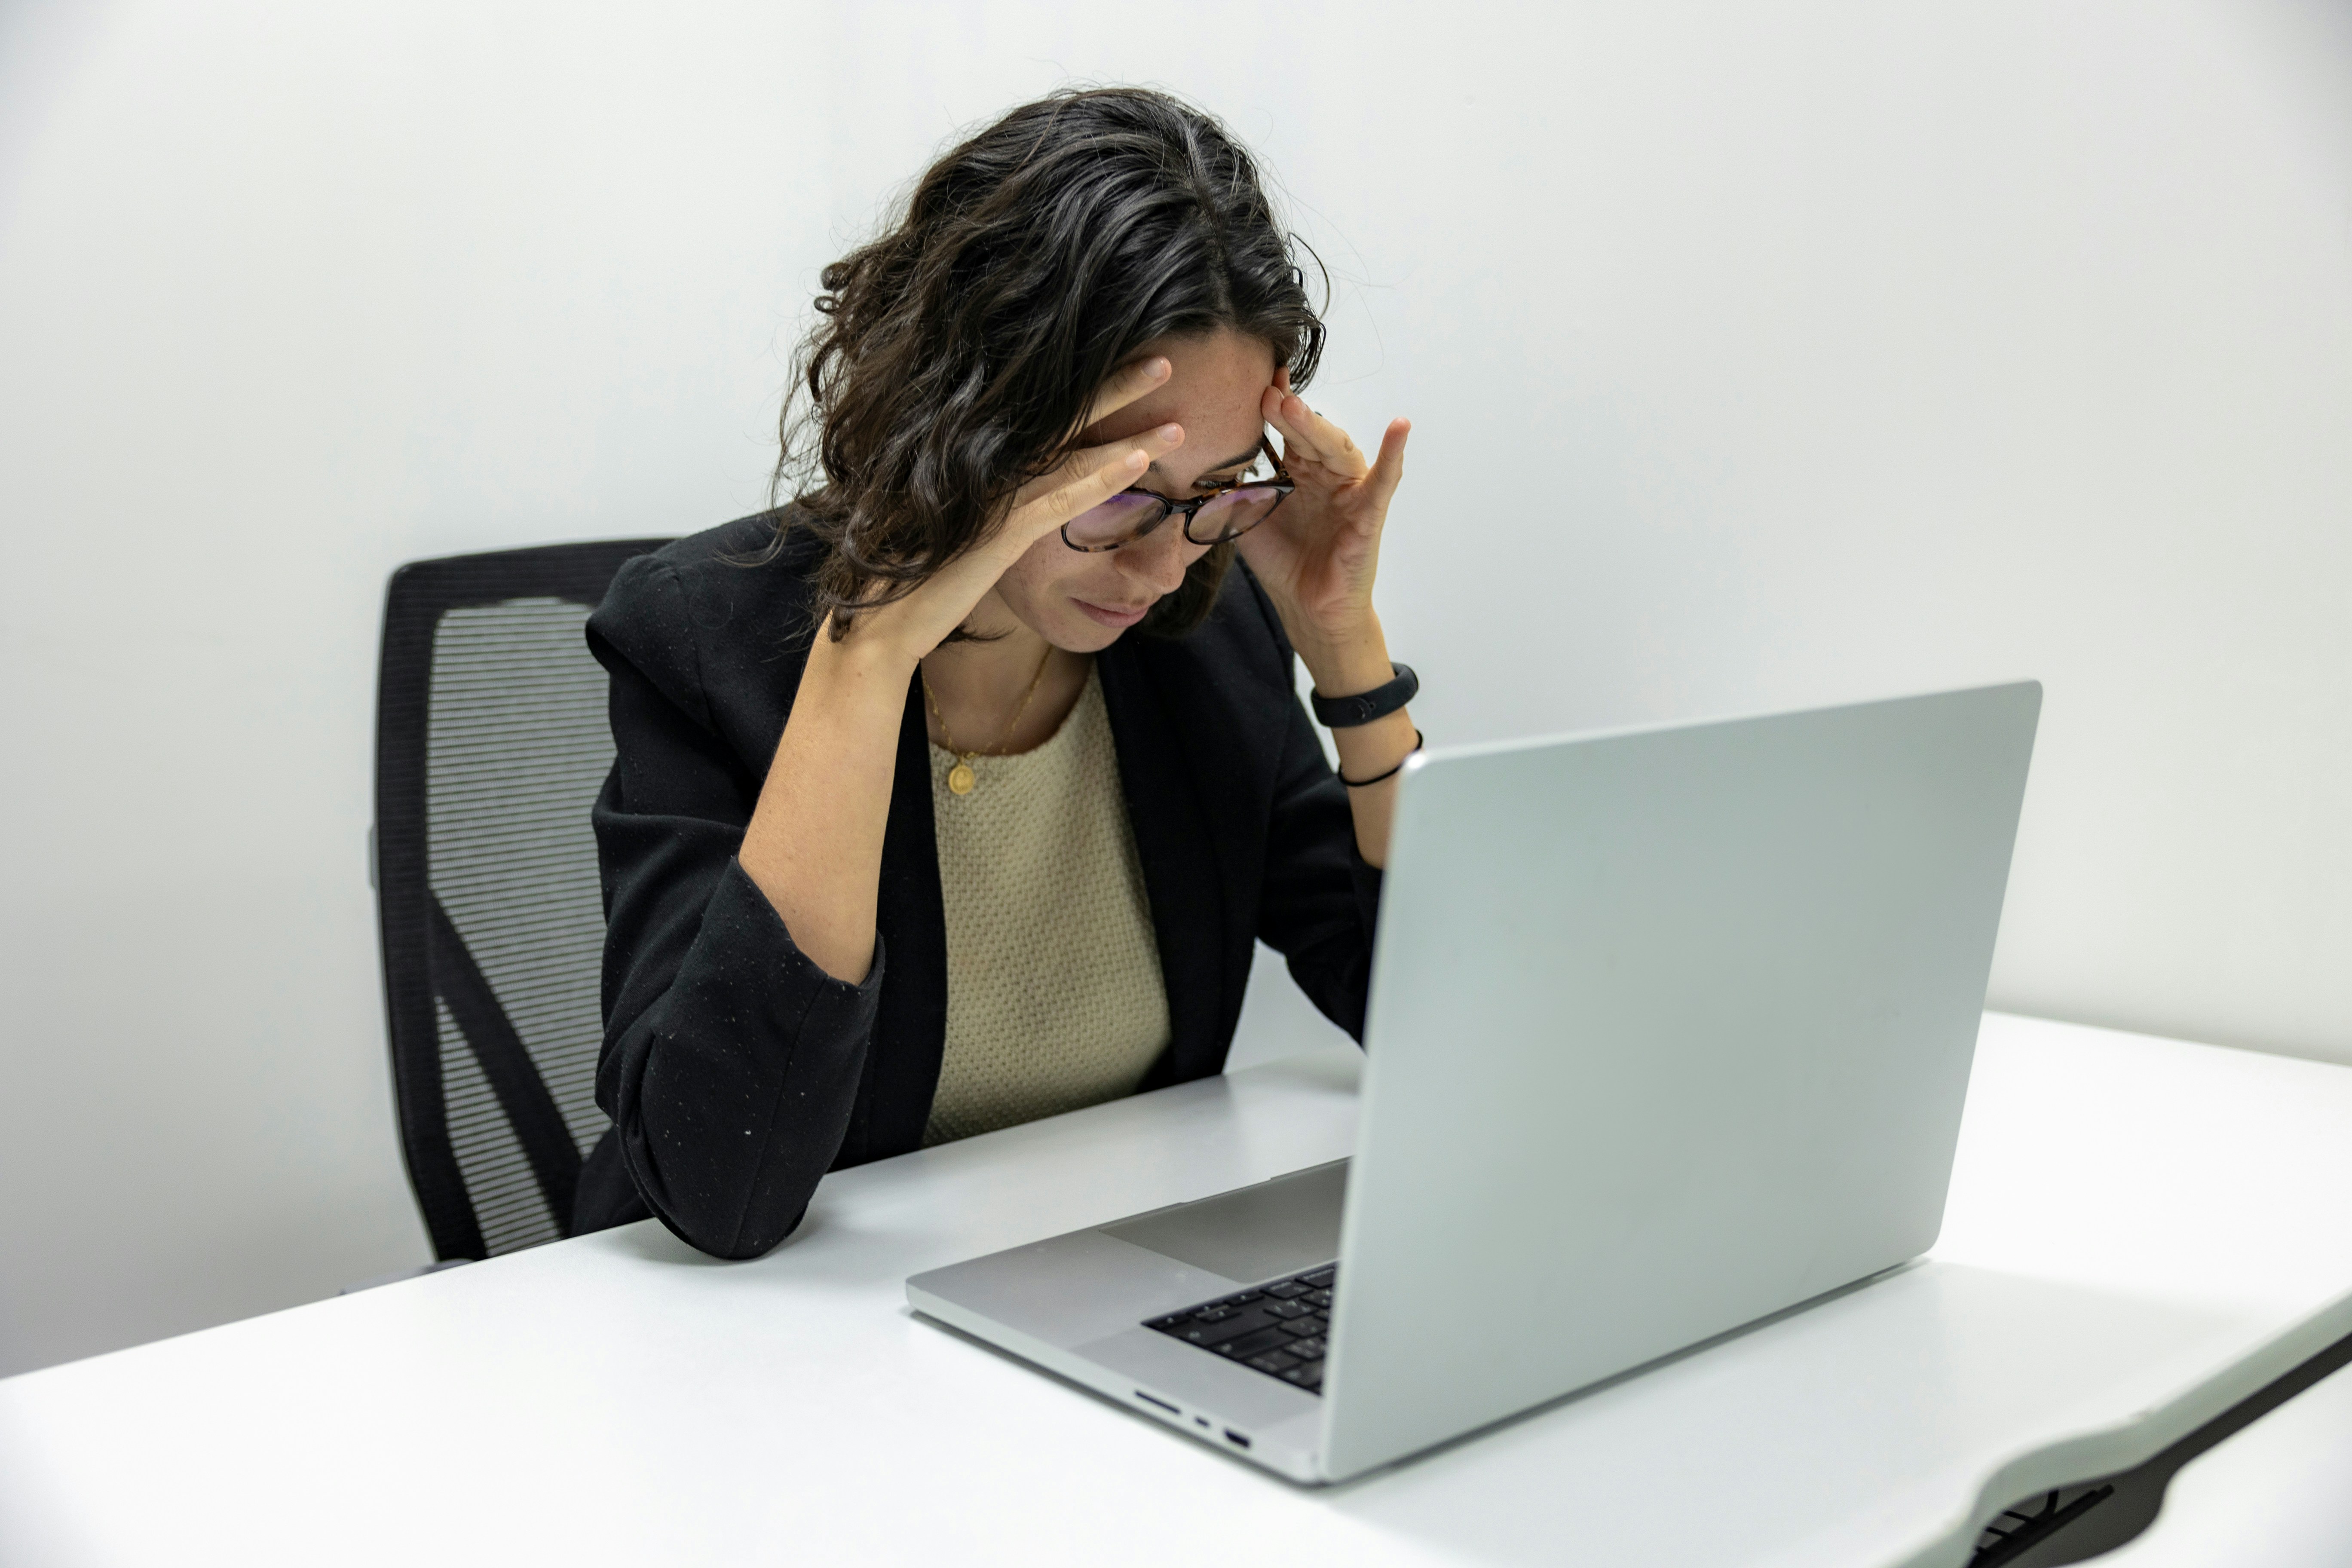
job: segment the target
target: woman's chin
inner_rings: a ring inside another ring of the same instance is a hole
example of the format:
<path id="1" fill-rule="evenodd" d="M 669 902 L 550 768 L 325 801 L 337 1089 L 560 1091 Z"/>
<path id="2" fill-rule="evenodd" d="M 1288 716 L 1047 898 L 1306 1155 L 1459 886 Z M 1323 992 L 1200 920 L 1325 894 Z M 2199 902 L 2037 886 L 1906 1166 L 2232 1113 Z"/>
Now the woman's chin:
<path id="1" fill-rule="evenodd" d="M 1057 647 L 1067 653 L 1087 656 L 1097 653 L 1117 642 L 1123 634 L 1118 631 L 1080 623 L 1059 630 L 1049 640 Z"/>

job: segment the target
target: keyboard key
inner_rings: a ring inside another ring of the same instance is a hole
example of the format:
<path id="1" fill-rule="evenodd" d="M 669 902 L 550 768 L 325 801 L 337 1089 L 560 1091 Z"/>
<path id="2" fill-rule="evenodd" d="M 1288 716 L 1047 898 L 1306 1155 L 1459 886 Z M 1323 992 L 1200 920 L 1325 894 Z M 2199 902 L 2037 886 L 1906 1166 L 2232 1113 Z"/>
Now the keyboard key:
<path id="1" fill-rule="evenodd" d="M 1307 1389 L 1318 1389 L 1321 1381 L 1324 1363 L 1320 1360 L 1306 1361 L 1278 1375 L 1285 1381 Z"/>
<path id="2" fill-rule="evenodd" d="M 1321 1337 L 1297 1339 L 1286 1348 L 1287 1353 L 1300 1359 L 1320 1359 L 1327 1354 L 1327 1342 Z M 1253 1361 L 1255 1366 L 1258 1362 Z"/>
<path id="3" fill-rule="evenodd" d="M 1173 1336 L 1190 1343 L 1213 1348 L 1225 1342 L 1259 1331 L 1270 1331 L 1264 1320 L 1253 1315 L 1236 1315 L 1234 1320 L 1223 1322 L 1206 1324 L 1195 1321 L 1184 1324 L 1173 1331 Z"/>
<path id="4" fill-rule="evenodd" d="M 1192 1315 L 1194 1321 L 1208 1323 L 1221 1322 L 1234 1317 L 1240 1311 L 1240 1308 L 1220 1304 L 1202 1309 Z"/>
<path id="5" fill-rule="evenodd" d="M 1333 1265 L 1299 1276 L 1299 1281 L 1314 1289 L 1328 1289 L 1333 1287 L 1336 1278 L 1337 1266 Z"/>
<path id="6" fill-rule="evenodd" d="M 1319 1309 L 1328 1309 L 1333 1304 L 1333 1293 L 1328 1288 L 1308 1294 L 1305 1299 L 1307 1305 Z"/>
<path id="7" fill-rule="evenodd" d="M 1212 1347 L 1220 1354 L 1241 1360 L 1277 1348 L 1286 1347 L 1289 1337 L 1279 1329 L 1265 1329 L 1221 1342 Z"/>
<path id="8" fill-rule="evenodd" d="M 1247 1364 L 1265 1373 L 1279 1374 L 1299 1364 L 1299 1357 L 1279 1351 L 1271 1351 L 1248 1358 Z"/>
<path id="9" fill-rule="evenodd" d="M 1264 1292 L 1266 1296 L 1286 1301 L 1308 1294 L 1308 1287 L 1293 1282 L 1285 1282 L 1269 1288 Z"/>
<path id="10" fill-rule="evenodd" d="M 1284 1320 L 1298 1319 L 1308 1315 L 1309 1309 L 1296 1302 L 1285 1300 L 1275 1302 L 1264 1310 L 1274 1318 Z"/>
<path id="11" fill-rule="evenodd" d="M 1192 1321 L 1192 1312 L 1184 1311 L 1150 1321 L 1144 1326 L 1164 1332 L 1175 1331 Z"/>
<path id="12" fill-rule="evenodd" d="M 1281 1323 L 1278 1330 L 1282 1334 L 1303 1337 L 1317 1336 L 1326 1332 L 1328 1326 L 1320 1318 L 1307 1317 Z"/>

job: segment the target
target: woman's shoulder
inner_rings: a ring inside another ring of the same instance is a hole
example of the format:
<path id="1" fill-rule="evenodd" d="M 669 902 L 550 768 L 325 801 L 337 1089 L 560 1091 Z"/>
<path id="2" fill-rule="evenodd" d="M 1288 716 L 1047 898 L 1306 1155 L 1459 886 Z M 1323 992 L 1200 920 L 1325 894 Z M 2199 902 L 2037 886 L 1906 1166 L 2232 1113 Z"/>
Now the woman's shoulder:
<path id="1" fill-rule="evenodd" d="M 779 663 L 790 663 L 784 690 L 794 685 L 811 635 L 811 573 L 821 548 L 806 531 L 792 527 L 792 507 L 746 516 L 677 541 L 624 563 L 588 624 L 589 644 L 608 668 L 622 661 L 706 725 L 715 725 L 730 692 L 749 688 L 771 694 L 778 688 Z"/>

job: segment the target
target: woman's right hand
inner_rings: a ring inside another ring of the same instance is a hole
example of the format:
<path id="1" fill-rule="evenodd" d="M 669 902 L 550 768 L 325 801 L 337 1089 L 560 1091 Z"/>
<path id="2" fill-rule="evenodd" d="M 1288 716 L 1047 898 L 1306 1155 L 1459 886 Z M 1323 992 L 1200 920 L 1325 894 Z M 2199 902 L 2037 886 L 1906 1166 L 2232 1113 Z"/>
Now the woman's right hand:
<path id="1" fill-rule="evenodd" d="M 1130 437 L 1079 450 L 1014 493 L 991 532 L 900 600 L 857 615 L 842 641 L 845 651 L 878 654 L 905 675 L 964 624 L 999 579 L 1034 543 L 1080 514 L 1133 485 L 1150 464 L 1182 444 L 1182 427 L 1170 423 Z M 1169 360 L 1156 356 L 1119 368 L 1103 382 L 1078 428 L 1085 429 L 1157 389 L 1171 373 Z M 819 640 L 830 637 L 829 623 Z"/>

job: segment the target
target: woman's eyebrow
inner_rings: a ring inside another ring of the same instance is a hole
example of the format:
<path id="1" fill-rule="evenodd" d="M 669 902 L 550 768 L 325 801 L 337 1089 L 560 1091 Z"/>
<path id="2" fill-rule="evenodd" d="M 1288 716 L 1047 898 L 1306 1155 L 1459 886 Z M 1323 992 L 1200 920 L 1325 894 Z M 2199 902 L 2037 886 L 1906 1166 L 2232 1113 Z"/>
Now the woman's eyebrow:
<path id="1" fill-rule="evenodd" d="M 1237 467 L 1254 460 L 1260 455 L 1260 448 L 1254 447 L 1246 452 L 1211 465 L 1203 471 L 1204 475 Z M 1149 465 L 1147 471 L 1160 474 L 1166 477 L 1159 462 L 1155 461 Z"/>

